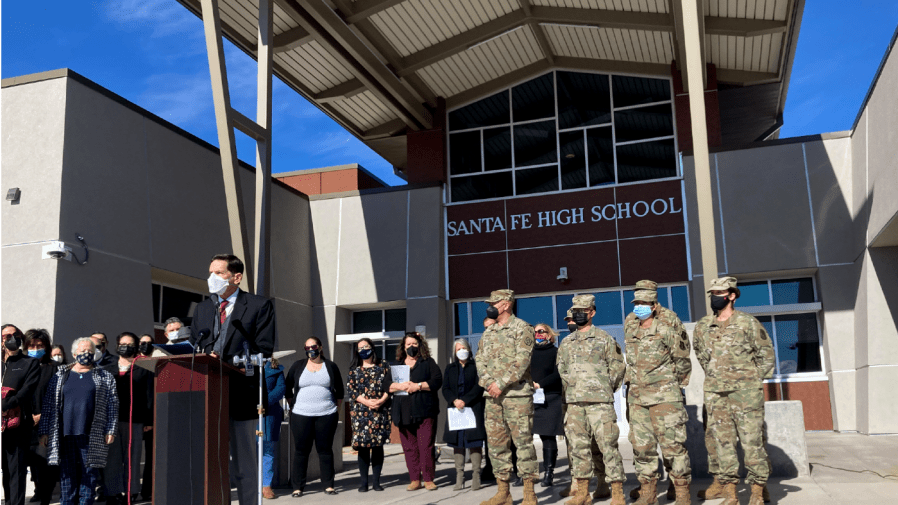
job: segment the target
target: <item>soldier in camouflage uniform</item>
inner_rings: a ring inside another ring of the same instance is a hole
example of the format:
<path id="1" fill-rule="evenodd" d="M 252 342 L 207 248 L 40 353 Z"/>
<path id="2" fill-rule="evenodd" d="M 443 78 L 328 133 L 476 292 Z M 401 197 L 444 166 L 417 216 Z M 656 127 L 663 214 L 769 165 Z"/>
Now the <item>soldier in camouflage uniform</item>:
<path id="1" fill-rule="evenodd" d="M 613 394 L 622 385 L 625 369 L 621 348 L 608 333 L 592 326 L 592 319 L 595 315 L 594 295 L 578 295 L 573 298 L 572 312 L 574 321 L 578 327 L 577 331 L 563 339 L 559 348 L 557 363 L 563 386 L 563 392 L 567 410 L 565 417 L 565 433 L 569 440 L 570 451 L 569 456 L 572 478 L 577 479 L 575 496 L 565 503 L 572 505 L 588 505 L 591 501 L 588 492 L 588 484 L 594 469 L 589 456 L 590 438 L 595 439 L 604 457 L 606 476 L 605 480 L 610 484 L 612 492 L 612 505 L 625 505 L 622 485 L 625 478 L 622 460 L 618 445 L 619 430 L 613 403 Z"/>
<path id="2" fill-rule="evenodd" d="M 597 486 L 592 496 L 595 499 L 604 499 L 611 496 L 611 490 L 608 484 L 605 480 L 605 467 L 602 454 L 594 438 L 590 438 L 590 447 L 591 457 L 594 467 L 594 472 L 597 482 Z M 570 332 L 573 333 L 577 328 L 576 323 L 573 323 L 573 316 L 571 310 L 569 309 L 564 320 Z M 559 497 L 566 497 L 576 493 L 574 486 L 576 481 L 572 480 L 570 485 L 559 493 Z M 569 438 L 565 437 L 567 452 L 570 459 L 571 450 Z M 563 416 L 567 409 L 567 404 L 563 404 Z"/>
<path id="3" fill-rule="evenodd" d="M 691 477 L 690 461 L 685 447 L 687 414 L 684 405 L 682 389 L 688 385 L 691 369 L 689 337 L 682 326 L 671 326 L 655 316 L 658 307 L 656 290 L 640 290 L 635 292 L 633 317 L 628 317 L 625 326 L 628 401 L 630 428 L 629 439 L 632 445 L 638 479 L 641 484 L 637 505 L 657 505 L 657 471 L 658 454 L 657 447 L 659 443 L 664 460 L 670 467 L 670 478 L 675 487 L 676 505 L 687 505 L 691 503 L 689 488 Z"/>
<path id="4" fill-rule="evenodd" d="M 688 340 L 688 334 L 677 314 L 673 311 L 659 304 L 656 304 L 653 317 L 670 326 L 676 328 L 680 335 L 686 335 Z M 635 288 L 636 291 L 644 290 L 654 292 L 657 298 L 657 283 L 650 280 L 641 280 L 636 283 Z M 666 493 L 666 498 L 671 501 L 675 501 L 675 486 L 673 480 L 669 478 L 669 484 Z M 637 487 L 630 491 L 630 497 L 636 501 L 639 497 L 640 487 Z M 636 315 L 631 312 L 625 319 L 625 327 L 636 319 Z M 665 469 L 669 477 L 671 472 L 671 466 L 669 460 L 662 458 Z M 629 393 L 629 384 L 625 381 L 627 387 L 626 392 Z M 627 419 L 630 423 L 629 417 L 630 413 L 627 409 Z"/>
<path id="5" fill-rule="evenodd" d="M 533 386 L 530 371 L 530 363 L 535 340 L 534 330 L 531 325 L 513 315 L 514 292 L 510 290 L 500 290 L 491 292 L 487 316 L 497 321 L 485 330 L 480 341 L 477 359 L 479 383 L 486 391 L 487 398 L 484 416 L 489 452 L 498 486 L 497 494 L 480 505 L 513 505 L 509 487 L 512 467 L 510 446 L 513 440 L 517 452 L 519 474 L 524 480 L 524 499 L 522 505 L 537 505 L 537 500 L 533 485 L 538 478 L 538 466 L 532 431 L 533 417 Z"/>
<path id="6" fill-rule="evenodd" d="M 752 316 L 734 309 L 734 303 L 740 294 L 735 277 L 725 277 L 712 280 L 708 291 L 715 314 L 704 317 L 695 326 L 694 345 L 697 358 L 705 372 L 704 401 L 708 417 L 708 428 L 716 449 L 718 470 L 714 483 L 723 487 L 724 505 L 739 505 L 736 491 L 739 464 L 736 451 L 737 440 L 741 443 L 752 493 L 749 505 L 762 505 L 764 488 L 770 471 L 763 435 L 764 411 L 763 379 L 771 377 L 775 364 L 775 355 L 771 340 L 761 323 Z"/>

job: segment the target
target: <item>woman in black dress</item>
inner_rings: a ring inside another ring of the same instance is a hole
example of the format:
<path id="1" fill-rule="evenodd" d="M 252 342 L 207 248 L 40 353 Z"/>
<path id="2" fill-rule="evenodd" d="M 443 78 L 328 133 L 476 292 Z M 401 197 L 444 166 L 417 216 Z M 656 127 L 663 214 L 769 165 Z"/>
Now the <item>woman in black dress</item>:
<path id="1" fill-rule="evenodd" d="M 444 374 L 443 395 L 448 404 L 447 409 L 457 409 L 472 408 L 476 421 L 476 427 L 465 430 L 449 431 L 448 416 L 444 429 L 444 442 L 453 448 L 457 480 L 454 490 L 462 490 L 464 486 L 464 463 L 466 449 L 470 451 L 470 457 L 472 469 L 472 477 L 471 490 L 480 489 L 480 472 L 484 442 L 486 435 L 483 419 L 484 414 L 483 389 L 478 383 L 478 374 L 469 343 L 464 339 L 456 339 L 454 346 L 456 360 L 448 365 Z"/>
<path id="2" fill-rule="evenodd" d="M 389 443 L 391 428 L 390 395 L 388 391 L 392 382 L 390 367 L 377 356 L 373 342 L 367 338 L 363 338 L 356 345 L 348 376 L 347 389 L 352 428 L 352 445 L 358 454 L 358 462 L 361 481 L 358 492 L 368 492 L 368 471 L 370 466 L 373 473 L 373 490 L 384 491 L 379 482 L 384 462 L 384 445 Z"/>
<path id="3" fill-rule="evenodd" d="M 534 412 L 533 433 L 540 436 L 543 447 L 544 471 L 540 486 L 549 487 L 553 485 L 555 467 L 558 453 L 556 436 L 564 435 L 562 408 L 562 384 L 556 364 L 557 348 L 555 344 L 557 335 L 548 325 L 541 323 L 535 326 L 536 343 L 533 352 L 531 362 L 531 372 L 534 383 L 534 388 L 542 390 L 545 398 L 543 403 L 534 403 Z"/>

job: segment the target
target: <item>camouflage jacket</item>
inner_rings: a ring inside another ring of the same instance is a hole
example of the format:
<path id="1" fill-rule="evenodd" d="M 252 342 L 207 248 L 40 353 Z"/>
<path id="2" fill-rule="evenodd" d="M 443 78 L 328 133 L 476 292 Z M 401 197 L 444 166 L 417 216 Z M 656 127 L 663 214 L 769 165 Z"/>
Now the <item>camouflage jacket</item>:
<path id="1" fill-rule="evenodd" d="M 560 344 L 557 359 L 557 365 L 562 381 L 566 403 L 586 402 L 593 403 L 613 403 L 613 393 L 620 388 L 625 372 L 625 365 L 620 347 L 610 334 L 592 325 L 590 328 L 584 331 L 579 330 L 565 337 Z"/>
<path id="2" fill-rule="evenodd" d="M 697 358 L 705 372 L 704 390 L 715 392 L 760 388 L 763 379 L 772 377 L 775 364 L 775 355 L 772 343 L 765 329 L 756 318 L 740 311 L 736 311 L 725 321 L 717 321 L 716 316 L 710 315 L 703 318 L 696 324 L 693 341 Z"/>
<path id="3" fill-rule="evenodd" d="M 533 348 L 535 343 L 534 330 L 530 324 L 512 315 L 505 325 L 494 324 L 485 330 L 478 344 L 477 367 L 479 383 L 486 390 L 492 383 L 496 383 L 506 396 L 532 396 L 533 390 L 530 366 Z"/>
<path id="4" fill-rule="evenodd" d="M 675 312 L 665 307 L 659 305 L 654 318 L 657 319 L 671 327 L 676 329 L 681 335 L 687 335 L 687 341 L 688 339 L 688 334 L 686 331 L 684 326 L 678 316 Z M 632 321 L 638 321 L 638 319 L 632 311 L 625 319 L 625 327 Z"/>
<path id="5" fill-rule="evenodd" d="M 625 325 L 625 336 L 627 370 L 625 381 L 629 384 L 628 393 L 628 403 L 643 405 L 651 405 L 683 401 L 681 389 L 688 385 L 692 367 L 690 356 L 691 347 L 687 333 L 679 328 L 673 327 L 656 317 L 649 328 L 641 328 L 639 319 L 628 319 Z"/>

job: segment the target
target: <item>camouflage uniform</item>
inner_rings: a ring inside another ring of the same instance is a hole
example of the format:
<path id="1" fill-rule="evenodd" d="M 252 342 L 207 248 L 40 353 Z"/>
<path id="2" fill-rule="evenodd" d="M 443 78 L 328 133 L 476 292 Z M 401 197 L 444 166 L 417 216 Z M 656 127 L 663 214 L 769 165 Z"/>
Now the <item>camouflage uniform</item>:
<path id="1" fill-rule="evenodd" d="M 771 377 L 775 364 L 775 355 L 771 340 L 761 323 L 751 315 L 735 310 L 726 321 L 718 321 L 716 315 L 705 316 L 696 324 L 693 341 L 697 358 L 705 372 L 704 401 L 708 419 L 707 426 L 717 457 L 717 478 L 723 484 L 737 483 L 739 465 L 736 450 L 737 439 L 741 442 L 745 456 L 745 465 L 748 471 L 746 482 L 762 486 L 766 483 L 770 470 L 763 438 L 764 408 L 763 379 Z M 736 287 L 736 279 L 731 277 L 713 280 L 709 291 Z"/>
<path id="2" fill-rule="evenodd" d="M 625 366 L 620 346 L 607 332 L 592 326 L 585 330 L 578 330 L 565 338 L 559 347 L 557 363 L 562 380 L 567 411 L 565 415 L 565 433 L 569 441 L 572 478 L 587 479 L 592 478 L 594 466 L 591 460 L 590 439 L 594 438 L 603 455 L 607 483 L 619 483 L 625 480 L 622 460 L 618 446 L 619 429 L 616 422 L 613 394 L 621 386 L 625 370 Z M 579 295 L 574 298 L 574 308 L 594 306 L 594 297 L 590 295 Z"/>
<path id="3" fill-rule="evenodd" d="M 503 392 L 497 399 L 484 392 L 486 401 L 484 418 L 489 454 L 497 479 L 507 481 L 511 479 L 512 467 L 510 445 L 513 441 L 516 448 L 519 477 L 530 479 L 538 479 L 538 464 L 532 435 L 533 413 L 533 386 L 530 371 L 530 363 L 535 340 L 532 325 L 512 315 L 504 325 L 494 324 L 485 330 L 478 346 L 477 365 L 480 385 L 486 390 L 494 382 Z M 513 302 L 513 292 L 509 290 L 494 291 L 489 301 L 496 301 L 496 295 Z"/>
<path id="4" fill-rule="evenodd" d="M 657 480 L 658 444 L 672 476 L 687 483 L 691 480 L 691 469 L 688 454 L 685 448 L 687 415 L 681 390 L 687 386 L 691 372 L 690 347 L 688 335 L 674 313 L 669 311 L 671 315 L 664 316 L 667 321 L 675 320 L 678 324 L 670 325 L 658 317 L 654 317 L 649 328 L 642 328 L 640 320 L 633 315 L 626 320 L 625 334 L 628 393 L 628 406 L 630 426 L 629 439 L 633 447 L 635 464 L 639 481 L 644 483 Z M 635 301 L 657 302 L 657 297 L 654 291 L 643 290 L 635 292 Z"/>

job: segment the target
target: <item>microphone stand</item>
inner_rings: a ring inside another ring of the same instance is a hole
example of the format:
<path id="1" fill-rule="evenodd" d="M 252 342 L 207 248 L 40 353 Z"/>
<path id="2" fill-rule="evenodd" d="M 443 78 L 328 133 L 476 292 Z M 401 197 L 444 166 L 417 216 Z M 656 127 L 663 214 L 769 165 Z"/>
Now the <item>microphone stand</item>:
<path id="1" fill-rule="evenodd" d="M 263 473 L 263 442 L 265 426 L 264 421 L 265 405 L 263 405 L 264 388 L 264 365 L 270 362 L 272 358 L 264 358 L 261 353 L 255 354 L 250 354 L 248 344 L 244 341 L 244 353 L 242 356 L 238 355 L 233 358 L 234 365 L 240 367 L 242 364 L 246 370 L 246 376 L 254 376 L 254 366 L 258 366 L 260 370 L 259 377 L 259 394 L 257 407 L 258 417 L 258 428 L 255 433 L 257 438 L 257 494 L 258 504 L 262 505 L 263 499 L 262 493 L 263 483 L 262 475 Z"/>

